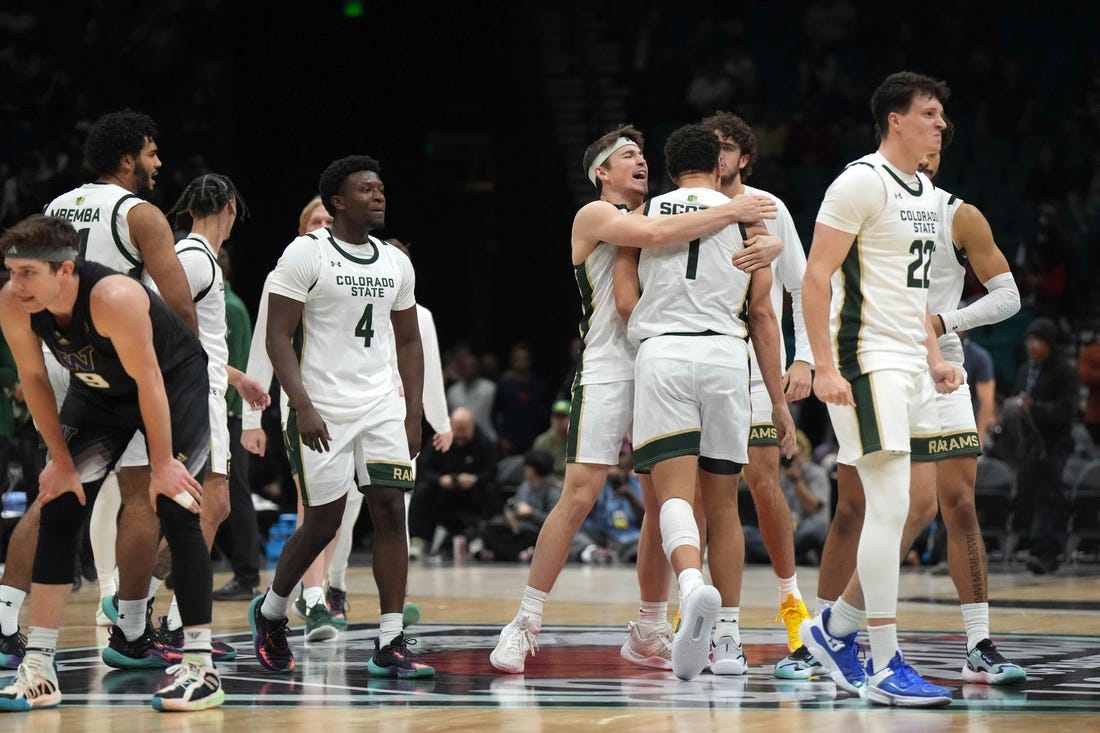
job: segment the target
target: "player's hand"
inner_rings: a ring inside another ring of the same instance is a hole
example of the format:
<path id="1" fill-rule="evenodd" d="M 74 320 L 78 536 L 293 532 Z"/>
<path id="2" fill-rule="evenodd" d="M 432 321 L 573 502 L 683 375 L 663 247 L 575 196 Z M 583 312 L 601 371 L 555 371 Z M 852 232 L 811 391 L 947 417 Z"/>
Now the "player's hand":
<path id="1" fill-rule="evenodd" d="M 433 446 L 436 451 L 443 453 L 448 451 L 453 441 L 453 433 L 449 431 L 445 433 L 435 433 L 433 436 Z"/>
<path id="2" fill-rule="evenodd" d="M 198 514 L 200 510 L 203 490 L 201 484 L 193 477 L 184 464 L 177 459 L 173 458 L 162 466 L 151 466 L 151 472 L 149 494 L 150 500 L 155 512 L 158 495 L 162 495 L 170 499 L 194 514 Z"/>
<path id="3" fill-rule="evenodd" d="M 774 199 L 768 196 L 760 194 L 743 194 L 735 195 L 725 206 L 729 207 L 734 217 L 734 221 L 747 224 L 754 223 L 763 219 L 775 219 L 778 212 L 778 207 Z"/>
<path id="4" fill-rule="evenodd" d="M 414 458 L 418 455 L 421 449 L 422 441 L 422 431 L 421 416 L 416 416 L 413 420 L 407 416 L 405 420 L 405 428 L 409 452 L 409 455 Z"/>
<path id="5" fill-rule="evenodd" d="M 37 501 L 43 505 L 59 497 L 65 493 L 71 492 L 75 494 L 77 499 L 81 505 L 86 505 L 86 499 L 79 473 L 71 461 L 63 462 L 50 460 L 40 474 L 38 479 L 39 489 Z"/>
<path id="6" fill-rule="evenodd" d="M 832 370 L 823 372 L 819 370 L 815 376 L 813 383 L 813 393 L 823 402 L 829 404 L 855 406 L 850 383 L 841 376 L 838 371 Z"/>
<path id="7" fill-rule="evenodd" d="M 962 384 L 964 376 L 963 372 L 945 361 L 941 361 L 931 366 L 930 371 L 937 392 L 941 394 L 947 394 L 953 392 Z"/>
<path id="8" fill-rule="evenodd" d="M 797 452 L 797 431 L 789 409 L 785 402 L 772 404 L 772 421 L 776 428 L 781 453 L 788 458 L 792 458 Z"/>
<path id="9" fill-rule="evenodd" d="M 249 452 L 261 457 L 265 456 L 267 437 L 266 432 L 261 428 L 252 428 L 243 430 L 240 438 L 242 446 Z"/>
<path id="10" fill-rule="evenodd" d="M 310 406 L 297 411 L 298 423 L 298 430 L 301 443 L 308 448 L 317 452 L 329 452 L 331 437 L 327 429 L 327 425 L 314 407 Z"/>
<path id="11" fill-rule="evenodd" d="M 810 395 L 812 384 L 812 371 L 810 365 L 803 361 L 797 360 L 792 363 L 790 368 L 782 377 L 781 384 L 787 402 L 794 402 L 804 399 Z"/>
<path id="12" fill-rule="evenodd" d="M 270 405 L 271 400 L 270 396 L 262 384 L 256 379 L 244 373 L 236 385 L 234 385 L 241 397 L 253 410 L 261 411 Z"/>
<path id="13" fill-rule="evenodd" d="M 779 255 L 782 251 L 783 244 L 781 239 L 774 235 L 756 235 L 744 241 L 744 248 L 732 257 L 732 263 L 736 268 L 745 272 L 750 272 L 770 265 Z"/>

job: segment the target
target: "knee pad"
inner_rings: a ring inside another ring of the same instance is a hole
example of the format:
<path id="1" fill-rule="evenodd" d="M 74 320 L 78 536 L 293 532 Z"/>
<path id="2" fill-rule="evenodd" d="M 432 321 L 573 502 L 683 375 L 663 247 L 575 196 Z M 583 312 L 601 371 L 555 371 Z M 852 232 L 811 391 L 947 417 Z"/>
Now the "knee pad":
<path id="1" fill-rule="evenodd" d="M 689 545 L 697 549 L 701 546 L 698 525 L 695 519 L 692 507 L 687 501 L 679 498 L 674 498 L 666 501 L 660 507 L 660 525 L 662 537 L 662 543 L 666 556 L 671 556 L 672 551 L 682 545 Z"/>

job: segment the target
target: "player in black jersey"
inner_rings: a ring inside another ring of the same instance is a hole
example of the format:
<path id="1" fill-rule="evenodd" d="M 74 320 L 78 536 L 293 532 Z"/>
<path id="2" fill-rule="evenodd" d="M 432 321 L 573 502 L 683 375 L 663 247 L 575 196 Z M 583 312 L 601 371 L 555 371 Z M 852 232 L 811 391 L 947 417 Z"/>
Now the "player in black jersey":
<path id="1" fill-rule="evenodd" d="M 139 282 L 95 262 L 78 262 L 79 238 L 71 224 L 59 218 L 36 215 L 23 220 L 0 236 L 0 247 L 12 279 L 0 292 L 0 325 L 15 357 L 28 406 L 51 456 L 39 477 L 41 520 L 35 559 L 27 652 L 15 679 L 0 692 L 0 710 L 18 711 L 58 705 L 61 698 L 53 665 L 63 607 L 69 592 L 75 537 L 102 481 L 138 429 L 146 435 L 151 470 L 150 497 L 175 558 L 173 570 L 185 631 L 184 650 L 169 671 L 174 680 L 154 694 L 152 705 L 159 710 L 201 710 L 219 705 L 225 698 L 210 656 L 211 566 L 197 515 L 202 493 L 201 481 L 209 449 L 206 355 L 196 337 L 162 299 Z M 73 377 L 59 416 L 42 352 L 43 342 Z"/>

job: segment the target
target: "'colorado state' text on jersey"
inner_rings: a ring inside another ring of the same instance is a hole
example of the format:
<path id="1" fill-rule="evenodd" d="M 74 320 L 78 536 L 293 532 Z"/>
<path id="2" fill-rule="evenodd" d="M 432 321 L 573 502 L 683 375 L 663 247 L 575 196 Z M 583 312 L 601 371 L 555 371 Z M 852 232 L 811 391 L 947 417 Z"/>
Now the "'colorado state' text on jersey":
<path id="1" fill-rule="evenodd" d="M 626 326 L 619 315 L 614 301 L 613 274 L 617 246 L 601 241 L 589 254 L 582 264 L 575 266 L 575 275 L 581 298 L 582 315 L 578 330 L 582 343 L 574 385 L 606 383 L 633 379 L 635 347 L 627 341 Z M 630 215 L 628 207 L 616 205 L 623 215 Z"/>
<path id="2" fill-rule="evenodd" d="M 365 244 L 352 244 L 335 239 L 329 230 L 319 230 L 298 237 L 287 246 L 270 277 L 270 292 L 304 303 L 303 314 L 296 345 L 303 384 L 322 418 L 344 421 L 359 417 L 368 406 L 383 397 L 395 395 L 390 353 L 393 338 L 382 334 L 391 329 L 390 312 L 415 307 L 415 275 L 409 258 L 395 247 L 371 236 Z"/>
<path id="3" fill-rule="evenodd" d="M 140 252 L 131 240 L 127 217 L 129 210 L 145 201 L 123 187 L 109 183 L 88 183 L 59 196 L 43 209 L 46 215 L 58 217 L 69 221 L 77 231 L 81 242 L 81 255 L 84 259 L 97 262 L 138 279 L 143 279 L 143 260 Z"/>
<path id="4" fill-rule="evenodd" d="M 936 190 L 924 174 L 908 175 L 890 165 L 880 153 L 872 153 L 848 165 L 827 190 L 816 221 L 854 236 L 855 242 L 832 280 L 830 331 L 838 367 L 846 380 L 879 369 L 899 368 L 910 370 L 924 367 L 927 358 L 925 321 L 932 257 L 941 225 Z"/>
<path id="5" fill-rule="evenodd" d="M 731 257 L 743 248 L 744 234 L 740 227 L 731 225 L 692 242 L 642 250 L 638 270 L 642 294 L 630 317 L 627 329 L 629 338 L 636 342 L 658 335 L 719 334 L 746 339 L 748 333 L 744 317 L 751 276 L 732 266 Z M 717 206 L 730 200 L 722 192 L 706 188 L 681 188 L 651 199 L 645 206 L 646 216 L 667 216 Z"/>
<path id="6" fill-rule="evenodd" d="M 70 323 L 66 329 L 60 329 L 52 313 L 46 309 L 30 315 L 32 329 L 62 366 L 72 372 L 70 390 L 81 389 L 109 397 L 136 397 L 137 385 L 125 370 L 111 341 L 99 335 L 92 321 L 89 298 L 92 288 L 104 277 L 121 274 L 95 262 L 87 261 L 76 264 L 80 279 Z M 206 357 L 197 339 L 190 330 L 157 294 L 147 288 L 149 294 L 153 344 L 161 372 L 167 374 L 190 359 Z"/>
<path id="7" fill-rule="evenodd" d="M 955 246 L 953 238 L 953 217 L 964 201 L 941 189 L 936 189 L 940 224 L 929 272 L 928 308 L 932 314 L 953 311 L 960 307 L 966 271 L 966 254 Z M 962 369 L 964 365 L 963 348 L 959 336 L 952 332 L 939 337 L 938 343 L 945 361 Z"/>

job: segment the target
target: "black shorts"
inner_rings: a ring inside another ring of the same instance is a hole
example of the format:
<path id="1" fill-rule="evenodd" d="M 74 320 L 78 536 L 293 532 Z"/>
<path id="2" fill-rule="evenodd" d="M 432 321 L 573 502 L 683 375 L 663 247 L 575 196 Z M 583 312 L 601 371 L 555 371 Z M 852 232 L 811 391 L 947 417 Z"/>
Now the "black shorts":
<path id="1" fill-rule="evenodd" d="M 60 411 L 60 423 L 70 452 L 83 484 L 96 482 L 106 476 L 121 456 L 136 432 L 145 432 L 137 395 L 130 398 L 106 397 L 76 380 L 72 381 Z M 210 432 L 208 402 L 209 386 L 206 360 L 195 358 L 185 362 L 163 377 L 168 402 L 171 427 L 173 455 L 180 460 L 197 480 L 202 481 L 210 449 Z"/>

